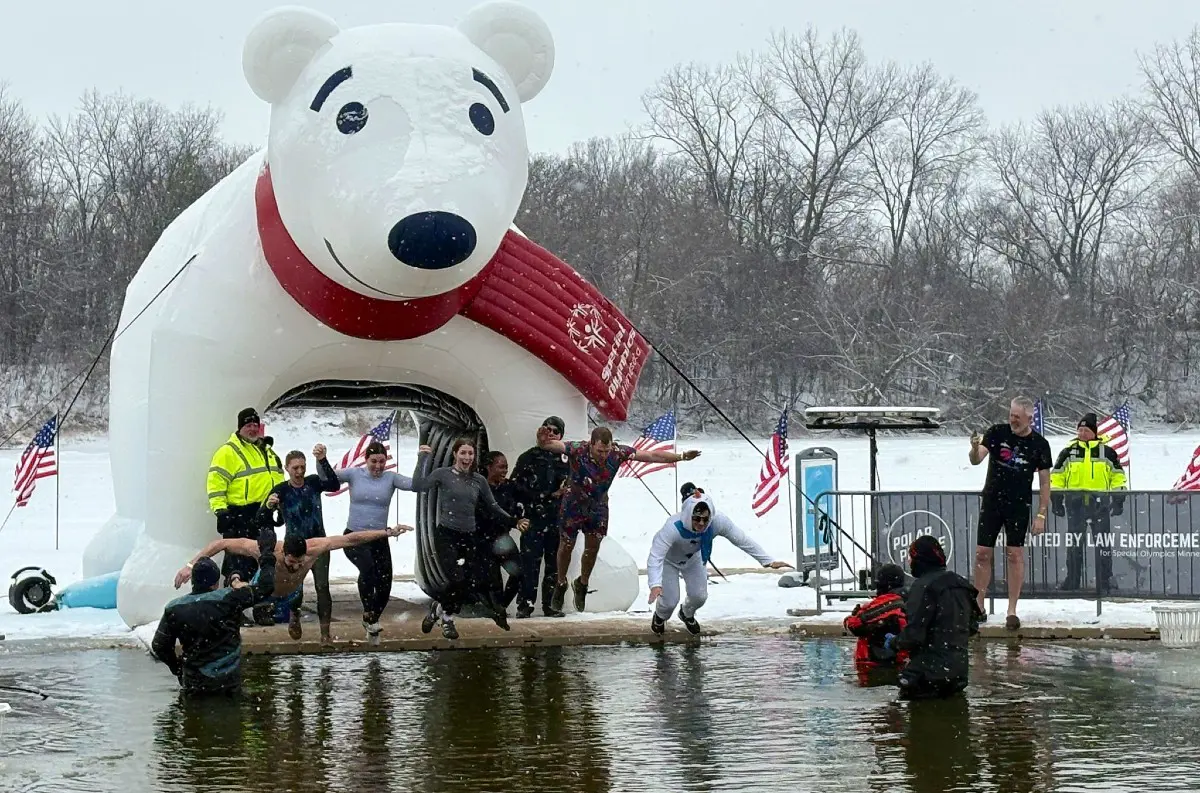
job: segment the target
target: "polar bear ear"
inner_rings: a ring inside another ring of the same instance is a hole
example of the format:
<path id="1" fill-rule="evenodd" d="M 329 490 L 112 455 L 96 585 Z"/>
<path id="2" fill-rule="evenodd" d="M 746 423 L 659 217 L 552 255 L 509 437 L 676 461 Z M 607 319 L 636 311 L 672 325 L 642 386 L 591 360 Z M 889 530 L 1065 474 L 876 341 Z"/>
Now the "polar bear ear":
<path id="1" fill-rule="evenodd" d="M 279 102 L 287 95 L 302 71 L 312 60 L 318 51 L 330 41 L 339 31 L 337 24 L 327 16 L 305 8 L 288 6 L 274 9 L 259 19 L 248 35 L 243 48 L 243 70 L 248 83 L 257 96 L 272 104 Z"/>
<path id="2" fill-rule="evenodd" d="M 523 5 L 505 0 L 497 0 L 474 7 L 457 28 L 475 45 L 504 68 L 516 88 L 521 101 L 526 102 L 538 95 L 550 78 L 554 64 L 554 42 L 549 28 L 537 13 Z"/>

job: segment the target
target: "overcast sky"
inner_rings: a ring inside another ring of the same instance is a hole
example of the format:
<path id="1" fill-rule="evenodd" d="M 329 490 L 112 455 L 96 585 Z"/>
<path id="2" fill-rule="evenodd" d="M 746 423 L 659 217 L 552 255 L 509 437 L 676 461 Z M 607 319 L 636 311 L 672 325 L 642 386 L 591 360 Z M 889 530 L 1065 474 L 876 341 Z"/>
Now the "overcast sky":
<path id="1" fill-rule="evenodd" d="M 672 65 L 685 61 L 724 62 L 763 44 L 774 27 L 800 32 L 810 23 L 827 33 L 844 26 L 858 31 L 871 58 L 913 63 L 928 61 L 977 92 L 992 123 L 1032 117 L 1039 108 L 1057 103 L 1105 101 L 1139 87 L 1137 53 L 1186 34 L 1198 20 L 1196 0 L 1015 0 L 966 2 L 959 0 L 647 0 L 525 0 L 543 15 L 556 38 L 557 68 L 546 90 L 526 108 L 532 149 L 561 152 L 577 140 L 619 133 L 644 120 L 640 96 Z M 243 143 L 265 142 L 268 109 L 248 90 L 241 73 L 240 54 L 245 34 L 258 15 L 282 2 L 267 0 L 47 0 L 28 2 L 5 1 L 0 76 L 36 116 L 69 113 L 90 87 L 154 98 L 175 106 L 188 101 L 224 111 L 226 135 Z M 343 27 L 387 21 L 453 24 L 476 2 L 468 0 L 291 0 L 331 14 Z"/>

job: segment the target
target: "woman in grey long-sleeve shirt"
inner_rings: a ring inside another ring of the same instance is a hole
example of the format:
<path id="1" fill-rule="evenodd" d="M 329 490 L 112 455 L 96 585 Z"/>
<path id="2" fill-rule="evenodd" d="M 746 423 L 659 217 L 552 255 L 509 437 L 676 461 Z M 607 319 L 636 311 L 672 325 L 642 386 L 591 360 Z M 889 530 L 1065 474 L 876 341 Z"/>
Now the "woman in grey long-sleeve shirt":
<path id="1" fill-rule="evenodd" d="M 411 487 L 418 492 L 438 490 L 437 520 L 434 535 L 435 546 L 440 565 L 450 582 L 440 599 L 440 612 L 443 636 L 453 639 L 458 637 L 453 617 L 466 602 L 476 585 L 471 573 L 479 567 L 475 556 L 480 552 L 475 515 L 476 507 L 482 504 L 503 522 L 524 531 L 528 526 L 528 520 L 515 518 L 499 506 L 486 479 L 474 470 L 476 450 L 472 441 L 460 438 L 453 445 L 454 462 L 452 466 L 429 470 L 432 448 L 421 445 Z M 439 613 L 432 611 L 422 624 L 422 630 L 429 633 Z M 499 626 L 507 628 L 506 615 L 501 611 L 492 616 Z"/>
<path id="2" fill-rule="evenodd" d="M 318 460 L 318 468 L 322 479 L 327 481 L 332 479 L 349 486 L 350 509 L 345 534 L 358 531 L 387 529 L 390 503 L 396 490 L 412 491 L 412 479 L 399 473 L 386 471 L 388 451 L 380 442 L 371 442 L 365 450 L 365 467 L 357 468 L 334 469 L 325 457 Z M 346 556 L 358 569 L 358 589 L 363 608 L 363 625 L 371 642 L 376 642 L 382 630 L 379 621 L 390 599 L 393 581 L 393 561 L 388 540 L 384 538 L 345 549 Z"/>

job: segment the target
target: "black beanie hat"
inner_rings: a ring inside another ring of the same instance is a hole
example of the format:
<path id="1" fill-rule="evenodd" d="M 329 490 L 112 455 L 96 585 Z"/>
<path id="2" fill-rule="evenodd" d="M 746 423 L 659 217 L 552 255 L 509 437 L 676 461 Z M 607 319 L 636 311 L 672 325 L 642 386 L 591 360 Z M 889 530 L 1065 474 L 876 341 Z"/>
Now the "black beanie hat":
<path id="1" fill-rule="evenodd" d="M 562 418 L 555 416 L 549 416 L 543 422 L 541 426 L 553 428 L 557 431 L 560 436 L 565 434 L 565 424 Z"/>
<path id="2" fill-rule="evenodd" d="M 909 548 L 909 565 L 913 576 L 918 578 L 928 572 L 946 567 L 946 559 L 944 551 L 937 539 L 930 535 L 922 535 L 914 540 Z"/>
<path id="3" fill-rule="evenodd" d="M 680 491 L 681 498 L 685 500 L 690 496 L 698 489 L 694 483 L 688 482 L 681 486 Z"/>
<path id="4" fill-rule="evenodd" d="M 876 574 L 876 590 L 878 596 L 902 588 L 905 582 L 905 574 L 903 569 L 898 565 L 889 563 L 880 567 Z"/>
<path id="5" fill-rule="evenodd" d="M 239 412 L 237 418 L 237 429 L 239 430 L 246 425 L 250 423 L 261 423 L 260 418 L 256 409 L 252 407 L 247 407 Z"/>
<path id="6" fill-rule="evenodd" d="M 191 580 L 193 592 L 202 592 L 209 591 L 220 579 L 220 569 L 210 557 L 203 557 L 192 564 Z"/>
<path id="7" fill-rule="evenodd" d="M 1096 414 L 1090 412 L 1083 415 L 1083 417 L 1078 422 L 1077 427 L 1083 427 L 1085 426 L 1092 430 L 1093 433 L 1098 433 L 1098 418 Z"/>

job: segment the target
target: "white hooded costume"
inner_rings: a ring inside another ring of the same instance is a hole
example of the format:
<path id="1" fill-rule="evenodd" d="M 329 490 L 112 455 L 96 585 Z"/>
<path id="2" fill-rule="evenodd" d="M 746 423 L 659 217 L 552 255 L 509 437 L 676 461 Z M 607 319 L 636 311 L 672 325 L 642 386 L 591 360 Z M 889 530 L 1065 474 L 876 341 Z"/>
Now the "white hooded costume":
<path id="1" fill-rule="evenodd" d="M 717 536 L 722 536 L 766 567 L 774 560 L 765 550 L 735 525 L 729 517 L 717 511 L 711 498 L 707 494 L 692 495 L 683 502 L 681 511 L 669 519 L 654 537 L 647 563 L 648 584 L 650 588 L 661 586 L 662 592 L 655 605 L 655 613 L 664 621 L 670 618 L 680 599 L 679 580 L 682 576 L 686 588 L 687 598 L 680 612 L 690 618 L 707 601 L 707 575 L 705 567 L 711 557 L 712 541 Z M 701 503 L 707 505 L 711 518 L 704 532 L 693 532 L 692 515 L 696 505 Z"/>

